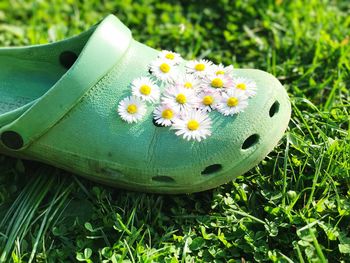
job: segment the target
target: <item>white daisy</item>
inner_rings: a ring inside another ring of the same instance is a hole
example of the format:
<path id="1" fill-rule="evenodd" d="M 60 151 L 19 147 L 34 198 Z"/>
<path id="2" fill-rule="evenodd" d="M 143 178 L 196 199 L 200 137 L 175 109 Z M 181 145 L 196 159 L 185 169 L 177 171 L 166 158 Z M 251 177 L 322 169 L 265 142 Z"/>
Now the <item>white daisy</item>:
<path id="1" fill-rule="evenodd" d="M 255 81 L 246 78 L 240 77 L 238 77 L 233 79 L 233 88 L 237 89 L 237 90 L 242 91 L 247 95 L 245 96 L 251 97 L 255 95 L 256 95 L 256 85 Z"/>
<path id="2" fill-rule="evenodd" d="M 210 72 L 210 67 L 211 67 L 213 63 L 210 61 L 203 59 L 199 60 L 194 60 L 188 61 L 186 65 L 187 71 L 187 73 L 195 74 L 196 75 L 194 76 L 203 77 Z"/>
<path id="3" fill-rule="evenodd" d="M 143 101 L 142 102 L 139 98 L 132 96 L 124 98 L 122 101 L 121 100 L 118 106 L 118 112 L 121 118 L 125 121 L 129 123 L 137 122 L 141 120 L 144 116 L 147 110 L 146 106 Z"/>
<path id="4" fill-rule="evenodd" d="M 232 87 L 232 79 L 224 75 L 220 75 L 210 74 L 212 75 L 208 75 L 203 81 L 204 86 L 203 84 L 204 89 L 213 91 L 218 92 L 223 91 L 224 89 Z"/>
<path id="5" fill-rule="evenodd" d="M 165 60 L 172 64 L 178 64 L 183 60 L 180 54 L 170 51 L 166 50 L 162 50 L 159 55 L 158 58 Z"/>
<path id="6" fill-rule="evenodd" d="M 154 76 L 159 79 L 167 82 L 172 81 L 173 78 L 176 74 L 177 73 L 176 66 L 171 63 L 168 62 L 168 60 L 162 59 L 157 59 L 151 63 L 150 68 L 151 71 Z"/>
<path id="7" fill-rule="evenodd" d="M 198 104 L 198 99 L 195 95 L 195 94 L 192 90 L 178 87 L 174 86 L 170 86 L 170 87 L 166 89 L 164 93 L 164 97 L 162 99 L 162 103 L 170 105 L 174 109 L 179 112 L 184 112 L 191 109 L 196 107 Z"/>
<path id="8" fill-rule="evenodd" d="M 182 136 L 184 139 L 191 140 L 195 140 L 200 141 L 211 135 L 212 121 L 206 113 L 199 111 L 193 110 L 183 115 L 181 118 L 175 119 L 173 124 L 170 129 L 176 130 L 175 134 L 178 136 Z"/>
<path id="9" fill-rule="evenodd" d="M 222 92 L 222 96 L 217 106 L 217 110 L 225 116 L 231 115 L 242 112 L 248 105 L 248 98 L 244 93 L 240 92 L 235 89 L 231 89 L 226 92 Z"/>
<path id="10" fill-rule="evenodd" d="M 234 69 L 232 65 L 230 65 L 225 67 L 224 65 L 220 63 L 219 65 L 213 65 L 211 69 L 211 71 L 214 73 L 212 74 L 219 75 L 231 76 L 233 75 L 233 71 Z"/>
<path id="11" fill-rule="evenodd" d="M 197 96 L 200 100 L 199 99 L 199 104 L 198 109 L 205 112 L 210 112 L 214 109 L 216 108 L 216 104 L 220 101 L 220 97 L 216 92 L 208 90 L 209 91 L 204 91 L 200 92 Z"/>
<path id="12" fill-rule="evenodd" d="M 140 77 L 138 78 L 133 80 L 132 85 L 132 95 L 133 95 L 140 98 L 145 101 L 154 103 L 154 102 L 158 101 L 160 96 L 160 92 L 159 88 L 150 78 L 146 77 Z"/>
<path id="13" fill-rule="evenodd" d="M 180 87 L 178 88 L 183 88 L 187 89 L 192 90 L 195 92 L 199 91 L 199 90 L 201 86 L 201 80 L 197 77 L 192 74 L 183 74 L 179 76 L 178 75 L 178 79 L 173 81 L 175 81 L 175 86 Z"/>
<path id="14" fill-rule="evenodd" d="M 153 113 L 154 117 L 156 123 L 165 126 L 171 126 L 174 119 L 178 117 L 178 112 L 173 108 L 166 104 L 162 104 L 158 106 L 157 106 L 154 111 Z"/>

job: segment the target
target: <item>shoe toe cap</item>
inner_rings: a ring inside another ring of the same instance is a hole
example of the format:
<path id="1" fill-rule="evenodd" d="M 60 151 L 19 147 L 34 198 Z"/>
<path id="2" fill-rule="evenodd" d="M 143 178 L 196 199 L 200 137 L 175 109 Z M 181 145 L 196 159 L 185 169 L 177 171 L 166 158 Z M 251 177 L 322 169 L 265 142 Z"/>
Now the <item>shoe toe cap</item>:
<path id="1" fill-rule="evenodd" d="M 252 69 L 237 69 L 234 73 L 238 76 L 255 80 L 257 87 L 257 95 L 249 99 L 249 105 L 242 113 L 226 117 L 217 112 L 212 112 L 213 126 L 212 136 L 201 142 L 188 142 L 180 139 L 174 146 L 174 139 L 171 133 L 165 136 L 160 136 L 154 149 L 157 153 L 161 153 L 152 160 L 153 165 L 159 168 L 159 175 L 152 177 L 153 183 L 159 183 L 164 189 L 178 185 L 189 188 L 185 192 L 193 192 L 212 188 L 226 182 L 247 171 L 261 161 L 276 145 L 282 137 L 290 119 L 291 108 L 287 92 L 278 80 L 272 75 L 264 71 Z"/>

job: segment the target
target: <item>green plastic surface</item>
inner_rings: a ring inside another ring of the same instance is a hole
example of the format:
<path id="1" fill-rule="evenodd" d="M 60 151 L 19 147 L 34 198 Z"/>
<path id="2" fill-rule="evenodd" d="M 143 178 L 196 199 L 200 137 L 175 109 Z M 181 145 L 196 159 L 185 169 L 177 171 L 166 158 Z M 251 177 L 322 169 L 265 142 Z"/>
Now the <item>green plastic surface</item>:
<path id="1" fill-rule="evenodd" d="M 152 117 L 153 106 L 148 108 L 147 114 L 141 122 L 134 124 L 128 124 L 119 117 L 116 110 L 120 99 L 130 95 L 130 84 L 133 79 L 140 76 L 149 76 L 148 66 L 157 56 L 159 52 L 132 39 L 131 32 L 115 17 L 110 15 L 99 24 L 78 36 L 51 44 L 16 48 L 0 48 L 0 135 L 10 131 L 20 135 L 24 145 L 18 149 L 9 149 L 3 139 L 0 145 L 0 152 L 7 155 L 39 161 L 79 174 L 95 181 L 119 187 L 140 191 L 166 193 L 185 193 L 201 191 L 212 188 L 229 181 L 249 170 L 262 160 L 274 147 L 282 137 L 290 118 L 291 109 L 288 96 L 284 88 L 276 78 L 263 71 L 251 69 L 234 69 L 235 75 L 253 79 L 257 85 L 257 95 L 249 100 L 249 106 L 244 112 L 232 117 L 226 117 L 216 112 L 211 113 L 213 121 L 213 135 L 202 142 L 187 141 L 177 136 L 166 127 L 157 127 L 153 124 Z M 62 64 L 62 52 L 74 52 L 78 58 L 69 69 Z"/>

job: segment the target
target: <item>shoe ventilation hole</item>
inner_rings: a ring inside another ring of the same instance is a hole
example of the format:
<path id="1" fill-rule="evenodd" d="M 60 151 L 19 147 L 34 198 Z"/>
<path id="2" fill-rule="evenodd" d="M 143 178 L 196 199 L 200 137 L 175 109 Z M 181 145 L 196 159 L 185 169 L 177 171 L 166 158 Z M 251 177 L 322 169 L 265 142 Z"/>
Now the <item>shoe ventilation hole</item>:
<path id="1" fill-rule="evenodd" d="M 159 127 L 166 127 L 162 125 L 161 125 L 157 123 L 156 123 L 155 119 L 152 119 L 152 121 L 154 125 L 154 126 Z"/>
<path id="2" fill-rule="evenodd" d="M 278 113 L 280 105 L 278 101 L 275 101 L 271 107 L 269 111 L 269 116 L 272 117 L 277 113 Z"/>
<path id="3" fill-rule="evenodd" d="M 203 175 L 209 175 L 213 173 L 215 173 L 221 170 L 222 169 L 222 165 L 220 164 L 214 164 L 209 166 L 208 166 L 200 173 Z"/>
<path id="4" fill-rule="evenodd" d="M 168 183 L 172 183 L 176 181 L 171 177 L 169 176 L 155 176 L 151 178 L 153 179 L 152 180 L 157 182 Z"/>
<path id="5" fill-rule="evenodd" d="M 242 145 L 242 149 L 245 150 L 253 146 L 257 143 L 259 139 L 259 135 L 258 134 L 254 134 L 250 136 L 244 141 L 244 143 Z"/>
<path id="6" fill-rule="evenodd" d="M 1 140 L 4 145 L 9 148 L 14 150 L 18 150 L 23 147 L 24 142 L 23 141 L 23 137 L 22 139 L 21 135 L 14 131 L 6 131 L 1 134 Z"/>
<path id="7" fill-rule="evenodd" d="M 77 59 L 77 55 L 74 52 L 70 51 L 65 51 L 60 54 L 59 58 L 61 65 L 67 69 L 68 69 L 74 64 Z"/>

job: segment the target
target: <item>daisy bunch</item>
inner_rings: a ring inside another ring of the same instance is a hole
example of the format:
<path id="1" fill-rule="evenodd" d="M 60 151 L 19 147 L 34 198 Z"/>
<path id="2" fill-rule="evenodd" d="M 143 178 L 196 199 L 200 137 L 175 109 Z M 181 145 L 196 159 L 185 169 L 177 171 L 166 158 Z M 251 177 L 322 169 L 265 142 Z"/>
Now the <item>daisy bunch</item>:
<path id="1" fill-rule="evenodd" d="M 233 75 L 233 66 L 216 65 L 209 61 L 204 59 L 188 61 L 185 65 L 185 72 L 179 71 L 179 65 L 183 60 L 180 54 L 167 50 L 163 50 L 159 54 L 157 59 L 150 64 L 150 73 L 158 80 L 148 77 L 140 77 L 133 80 L 131 84 L 131 90 L 132 96 L 123 99 L 118 105 L 118 113 L 123 120 L 129 123 L 135 123 L 141 120 L 147 112 L 146 103 L 157 103 L 160 98 L 161 103 L 154 108 L 153 113 L 154 122 L 159 125 L 166 126 L 175 131 L 176 135 L 188 140 L 201 141 L 212 135 L 212 121 L 208 115 L 211 111 L 216 110 L 225 116 L 232 116 L 244 111 L 248 104 L 249 98 L 256 95 L 257 89 L 256 83 L 251 79 L 243 77 L 238 77 Z M 158 83 L 161 83 L 165 90 L 161 93 Z"/>

